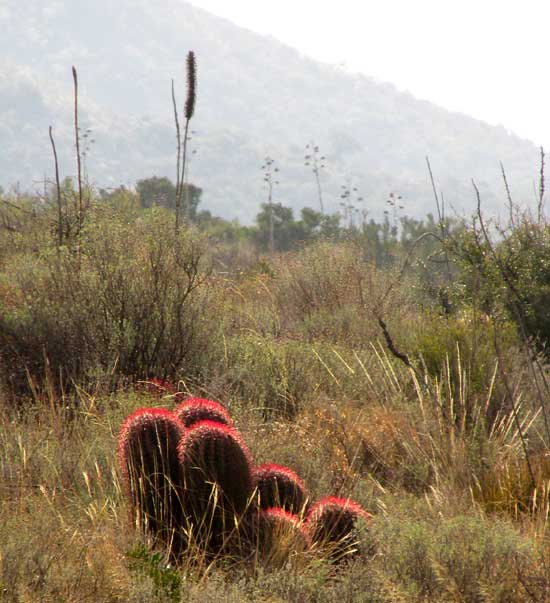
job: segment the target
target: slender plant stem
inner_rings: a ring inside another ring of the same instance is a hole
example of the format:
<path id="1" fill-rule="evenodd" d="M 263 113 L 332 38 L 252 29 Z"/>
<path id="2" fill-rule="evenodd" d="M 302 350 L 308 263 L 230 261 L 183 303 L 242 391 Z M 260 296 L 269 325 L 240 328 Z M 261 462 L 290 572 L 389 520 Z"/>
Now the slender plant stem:
<path id="1" fill-rule="evenodd" d="M 275 245 L 274 242 L 274 216 L 272 194 L 272 181 L 270 176 L 268 185 L 269 187 L 269 199 L 268 197 L 269 205 L 269 247 L 271 256 L 274 252 Z"/>
<path id="2" fill-rule="evenodd" d="M 542 146 L 540 149 L 540 163 L 541 161 L 540 169 L 539 196 L 537 210 L 538 223 L 540 224 L 542 218 L 544 201 L 545 185 L 545 156 L 544 149 Z"/>
<path id="3" fill-rule="evenodd" d="M 176 101 L 174 85 L 174 81 L 172 78 L 172 86 L 171 86 L 174 115 L 176 131 L 177 147 L 177 159 L 176 182 L 176 208 L 178 208 L 178 202 L 180 191 L 181 182 L 180 181 L 180 173 L 181 151 L 181 133 Z M 176 209 L 176 213 L 178 213 L 178 209 Z"/>
<path id="4" fill-rule="evenodd" d="M 180 210 L 183 198 L 183 192 L 186 185 L 185 182 L 185 176 L 186 160 L 187 148 L 189 125 L 189 119 L 186 119 L 185 123 L 183 139 L 183 149 L 181 167 L 181 172 L 179 192 L 176 203 L 176 227 L 175 225 L 176 234 L 179 230 L 179 226 Z"/>
<path id="5" fill-rule="evenodd" d="M 81 234 L 83 223 L 83 203 L 82 184 L 81 163 L 80 146 L 78 114 L 78 78 L 76 69 L 73 65 L 72 70 L 74 86 L 74 120 L 75 136 L 76 150 L 77 168 L 78 190 L 78 219 L 77 260 L 79 269 L 80 269 L 81 255 Z"/>
<path id="6" fill-rule="evenodd" d="M 513 204 L 511 193 L 503 163 L 500 162 L 501 173 L 503 178 L 509 210 L 510 224 L 512 226 L 514 225 Z"/>
<path id="7" fill-rule="evenodd" d="M 55 142 L 53 137 L 52 126 L 49 126 L 49 135 L 53 152 L 54 158 L 55 169 L 56 191 L 57 195 L 58 215 L 58 247 L 61 248 L 63 241 L 63 222 L 62 207 L 60 185 L 59 173 L 58 158 L 56 150 Z"/>
<path id="8" fill-rule="evenodd" d="M 314 169 L 315 174 L 318 192 L 318 196 L 320 205 L 320 210 L 322 215 L 324 215 L 324 207 L 322 194 L 322 190 L 320 182 L 319 171 L 318 167 L 316 167 L 315 171 Z"/>

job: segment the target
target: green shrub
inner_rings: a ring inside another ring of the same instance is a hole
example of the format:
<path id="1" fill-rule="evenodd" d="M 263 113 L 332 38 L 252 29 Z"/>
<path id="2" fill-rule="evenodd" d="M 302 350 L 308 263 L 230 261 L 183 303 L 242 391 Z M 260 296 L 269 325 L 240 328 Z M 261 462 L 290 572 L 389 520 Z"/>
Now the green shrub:
<path id="1" fill-rule="evenodd" d="M 25 386 L 27 369 L 33 377 L 41 378 L 47 373 L 59 384 L 73 381 L 83 385 L 99 377 L 140 379 L 151 376 L 172 377 L 183 374 L 188 378 L 200 370 L 202 354 L 208 350 L 210 334 L 218 327 L 208 308 L 210 297 L 206 286 L 208 272 L 204 240 L 190 230 L 184 230 L 175 236 L 171 216 L 158 209 L 133 220 L 115 210 L 103 207 L 90 217 L 82 236 L 80 256 L 65 249 L 46 249 L 36 256 L 27 255 L 15 258 L 13 267 L 7 273 L 15 289 L 9 304 L 0 304 L 0 356 L 8 371 L 4 376 L 16 390 Z"/>
<path id="2" fill-rule="evenodd" d="M 506 230 L 500 230 L 498 239 L 490 243 L 478 232 L 471 230 L 463 233 L 458 240 L 456 252 L 460 259 L 462 291 L 465 297 L 476 301 L 481 309 L 488 314 L 506 314 L 518 327 L 524 336 L 535 341 L 539 350 L 547 350 L 550 340 L 550 225 L 542 221 L 536 222 L 526 216 Z"/>

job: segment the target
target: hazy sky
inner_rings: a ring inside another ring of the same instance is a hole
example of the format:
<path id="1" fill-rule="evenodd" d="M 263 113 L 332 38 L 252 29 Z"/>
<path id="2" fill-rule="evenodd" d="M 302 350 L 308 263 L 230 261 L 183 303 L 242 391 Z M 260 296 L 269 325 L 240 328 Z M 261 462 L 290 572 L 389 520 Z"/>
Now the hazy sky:
<path id="1" fill-rule="evenodd" d="M 418 97 L 430 100 L 446 108 L 469 114 L 494 124 L 502 124 L 516 133 L 550 149 L 550 0 L 340 0 L 333 2 L 302 0 L 253 1 L 249 0 L 189 0 L 193 4 L 259 33 L 269 34 L 315 59 L 334 64 L 345 64 L 346 68 L 393 83 Z"/>

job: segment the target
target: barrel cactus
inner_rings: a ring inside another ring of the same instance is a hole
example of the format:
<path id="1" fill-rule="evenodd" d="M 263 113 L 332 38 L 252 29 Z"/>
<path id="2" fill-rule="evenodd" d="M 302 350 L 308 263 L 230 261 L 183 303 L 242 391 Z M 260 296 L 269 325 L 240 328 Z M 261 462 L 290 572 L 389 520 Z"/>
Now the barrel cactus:
<path id="1" fill-rule="evenodd" d="M 358 504 L 351 500 L 331 496 L 321 500 L 310 508 L 306 521 L 306 527 L 313 543 L 327 549 L 331 557 L 338 558 L 359 552 L 357 538 L 356 523 L 360 518 L 368 519 L 372 516 Z"/>
<path id="2" fill-rule="evenodd" d="M 184 427 L 174 414 L 164 409 L 152 408 L 140 408 L 127 417 L 121 426 L 118 443 L 118 456 L 123 478 L 125 491 L 129 499 L 133 522 L 143 531 L 150 534 L 156 544 L 161 544 L 174 551 L 180 545 L 179 527 L 182 521 L 182 488 L 181 473 L 177 456 L 177 446 L 184 433 Z"/>
<path id="3" fill-rule="evenodd" d="M 259 504 L 262 509 L 274 508 L 278 507 L 295 514 L 300 514 L 303 510 L 307 501 L 307 495 L 305 487 L 302 481 L 296 473 L 291 469 L 284 466 L 271 463 L 266 463 L 255 468 L 254 472 L 259 498 Z"/>
<path id="4" fill-rule="evenodd" d="M 279 507 L 273 507 L 260 511 L 258 519 L 258 542 L 257 554 L 260 560 L 271 566 L 281 567 L 293 556 L 304 552 L 310 548 L 310 537 L 299 517 Z"/>
<path id="5" fill-rule="evenodd" d="M 218 551 L 222 549 L 230 534 L 247 509 L 253 496 L 254 487 L 251 458 L 250 454 L 239 433 L 233 427 L 209 420 L 204 420 L 194 424 L 190 428 L 186 429 L 178 447 L 178 455 L 185 492 L 185 508 L 189 521 L 185 531 L 197 545 Z"/>
<path id="6" fill-rule="evenodd" d="M 210 400 L 199 398 L 188 398 L 182 402 L 175 408 L 174 412 L 179 419 L 183 423 L 185 427 L 189 427 L 200 421 L 209 420 L 224 424 L 233 427 L 233 422 L 227 410 L 220 404 Z"/>

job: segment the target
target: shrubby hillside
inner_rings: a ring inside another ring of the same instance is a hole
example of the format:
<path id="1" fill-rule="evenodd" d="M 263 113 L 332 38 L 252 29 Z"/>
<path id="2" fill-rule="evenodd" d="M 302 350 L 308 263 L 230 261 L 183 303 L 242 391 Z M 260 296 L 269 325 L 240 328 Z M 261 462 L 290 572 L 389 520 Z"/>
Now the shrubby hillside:
<path id="1" fill-rule="evenodd" d="M 81 125 L 90 131 L 86 165 L 91 181 L 102 187 L 134 183 L 137 179 L 153 175 L 175 177 L 175 140 L 169 81 L 175 77 L 180 103 L 184 96 L 184 57 L 189 48 L 197 52 L 199 72 L 199 93 L 192 148 L 197 151 L 190 166 L 190 178 L 204 190 L 204 206 L 220 215 L 250 221 L 266 197 L 260 166 L 268 153 L 280 166 L 280 185 L 275 192 L 276 200 L 293 207 L 317 206 L 315 179 L 303 162 L 305 144 L 315 139 L 327 161 L 322 177 L 328 211 L 339 210 L 341 185 L 356 186 L 371 214 L 379 217 L 390 191 L 402 196 L 407 214 L 422 217 L 434 205 L 424 158 L 429 155 L 439 184 L 449 204 L 461 212 L 472 207 L 471 177 L 478 182 L 488 209 L 499 210 L 503 196 L 499 160 L 505 164 L 517 203 L 532 199 L 533 180 L 537 178 L 538 151 L 530 142 L 464 115 L 450 113 L 386 84 L 312 61 L 271 38 L 259 36 L 178 0 L 121 0 L 115 4 L 102 0 L 90 4 L 82 0 L 3 0 L 0 10 L 0 145 L 2 149 L 0 183 L 5 187 L 19 181 L 25 189 L 53 173 L 47 126 L 53 125 L 59 148 L 63 175 L 75 173 L 71 134 L 71 64 L 78 68 L 81 86 Z"/>

